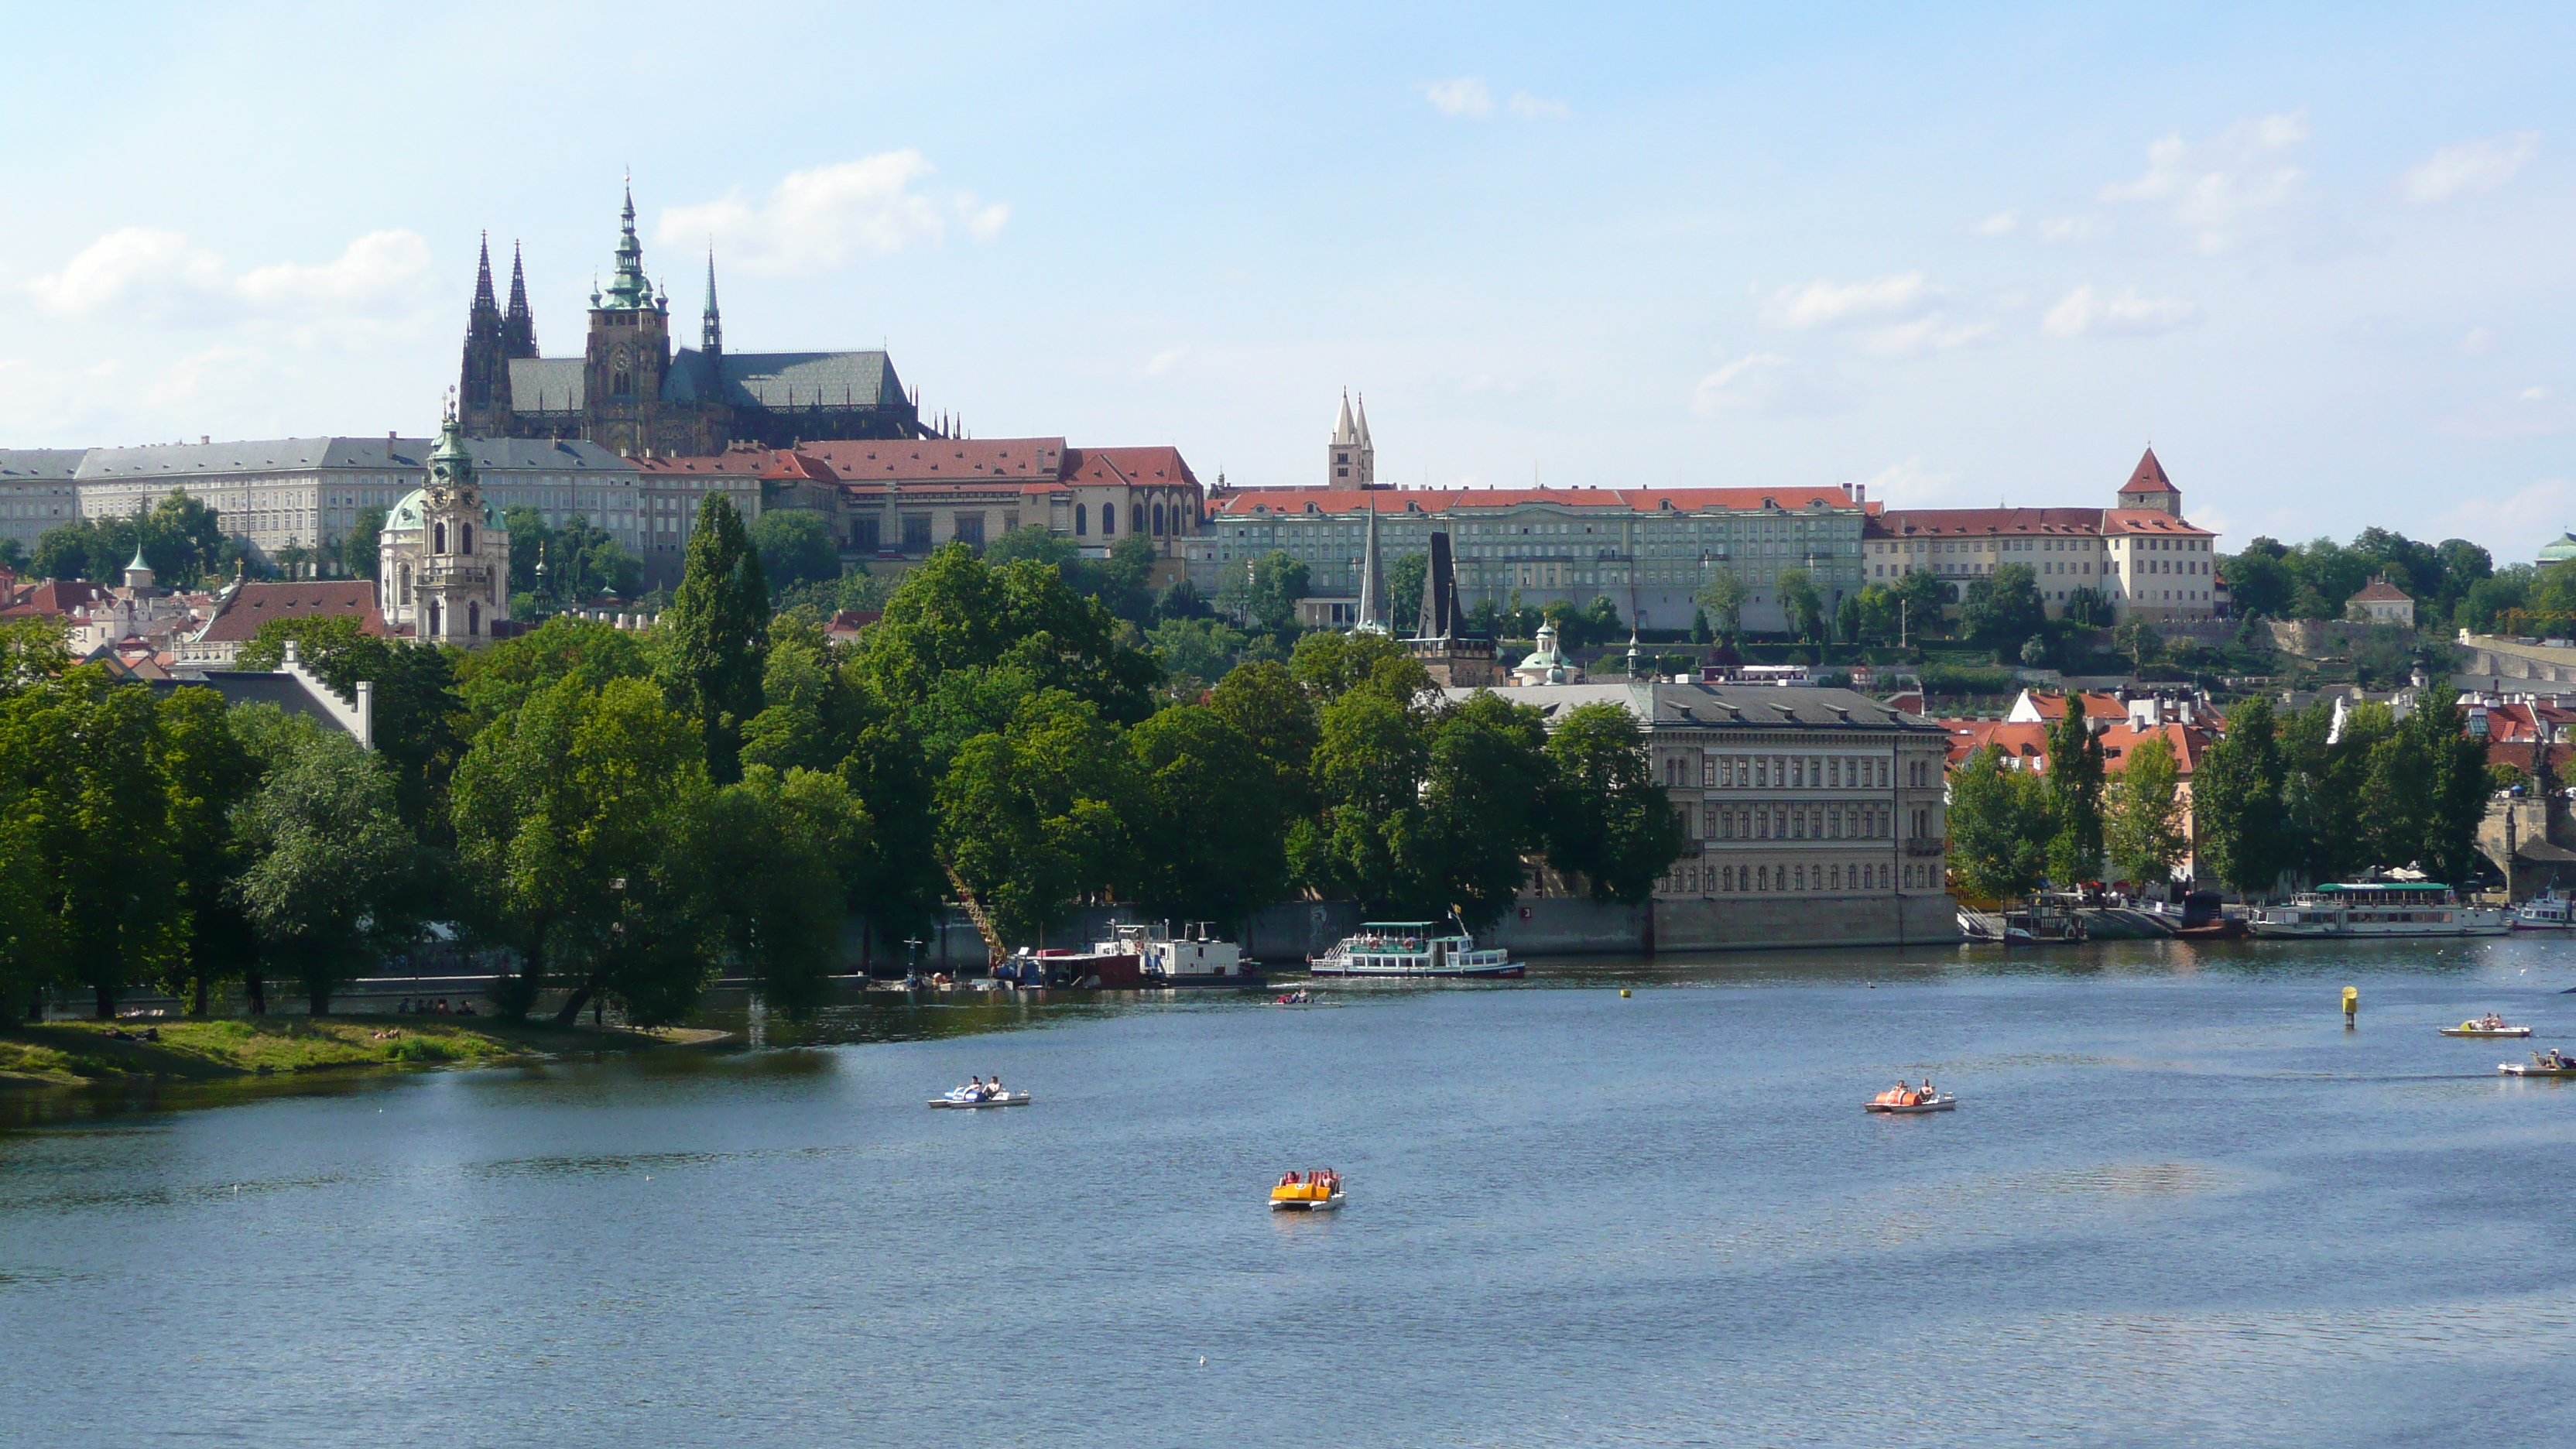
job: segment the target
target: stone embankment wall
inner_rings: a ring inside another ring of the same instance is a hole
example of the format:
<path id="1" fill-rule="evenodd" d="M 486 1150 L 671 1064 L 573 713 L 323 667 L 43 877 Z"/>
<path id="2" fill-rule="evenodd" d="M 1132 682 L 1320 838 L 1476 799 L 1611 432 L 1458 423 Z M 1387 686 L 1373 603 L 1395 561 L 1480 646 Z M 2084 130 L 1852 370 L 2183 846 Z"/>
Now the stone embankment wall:
<path id="1" fill-rule="evenodd" d="M 2460 640 L 2462 659 L 2455 678 L 2463 682 L 2475 680 L 2479 687 L 2500 691 L 2520 689 L 2551 693 L 2550 686 L 2576 684 L 2576 648 L 2521 642 L 2499 636 L 2464 634 Z"/>

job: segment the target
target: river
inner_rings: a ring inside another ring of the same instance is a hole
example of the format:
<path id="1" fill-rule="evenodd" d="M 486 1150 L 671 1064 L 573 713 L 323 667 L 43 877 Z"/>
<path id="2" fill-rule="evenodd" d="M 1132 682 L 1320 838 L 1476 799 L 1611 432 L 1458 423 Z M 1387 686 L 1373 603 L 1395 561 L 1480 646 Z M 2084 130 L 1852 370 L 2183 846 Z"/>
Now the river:
<path id="1" fill-rule="evenodd" d="M 2576 1043 L 2576 955 L 2563 940 L 2420 946 L 2115 943 L 2039 955 L 1959 950 L 1547 966 L 1526 984 L 1337 991 L 1307 1010 L 1245 1002 L 838 1007 L 802 1029 L 762 1022 L 760 1045 L 509 1068 L 372 1074 L 238 1089 L 0 1100 L 0 1319 L 11 1372 L 0 1442 L 31 1445 L 1832 1445 L 2506 1445 L 2563 1437 L 2576 1408 L 2576 1218 L 2569 1211 L 2576 1082 L 2499 1078 L 2519 1044 L 2441 1039 L 2435 1027 L 2490 1008 Z M 1284 1167 L 1335 1166 L 1352 1194 L 1338 1216 L 1271 1215 L 1263 1197 Z M 1956 1114 L 1890 1121 L 1859 1106 L 1897 1076 L 1929 1076 L 1963 1098 Z M 923 1099 L 972 1073 L 995 1074 L 1038 1095 L 1024 1110 L 933 1113 Z M 2344 985 L 2361 989 L 2356 1031 L 2338 1013 Z"/>

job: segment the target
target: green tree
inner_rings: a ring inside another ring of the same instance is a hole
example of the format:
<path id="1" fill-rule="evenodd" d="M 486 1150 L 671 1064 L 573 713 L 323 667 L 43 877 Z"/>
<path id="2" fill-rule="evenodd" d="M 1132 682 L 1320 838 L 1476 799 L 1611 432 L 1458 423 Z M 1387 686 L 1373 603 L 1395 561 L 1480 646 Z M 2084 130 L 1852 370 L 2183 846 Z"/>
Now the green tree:
<path id="1" fill-rule="evenodd" d="M 778 770 L 747 762 L 742 781 L 696 798 L 698 807 L 685 812 L 685 844 L 672 856 L 696 894 L 687 912 L 706 923 L 714 944 L 728 963 L 748 978 L 765 1003 L 800 1021 L 829 1000 L 830 978 L 840 961 L 847 885 L 871 850 L 871 823 L 857 798 L 837 774 L 805 769 Z"/>
<path id="2" fill-rule="evenodd" d="M 1719 639 L 1729 644 L 1741 639 L 1743 610 L 1752 595 L 1749 586 L 1728 568 L 1720 567 L 1711 573 L 1695 594 L 1695 601 L 1706 613 L 1712 628 Z"/>
<path id="3" fill-rule="evenodd" d="M 2114 628 L 2113 635 L 2115 646 L 2130 656 L 2134 671 L 2141 671 L 2162 654 L 2163 642 L 2156 630 L 2143 617 L 2133 617 Z"/>
<path id="4" fill-rule="evenodd" d="M 2049 876 L 2064 886 L 2098 878 L 2104 851 L 2103 816 L 2105 784 L 2105 759 L 2099 737 L 2089 728 L 2080 699 L 2069 694 L 2065 716 L 2051 724 L 2048 733 L 2048 768 L 2045 781 L 2052 826 L 2046 855 Z"/>
<path id="5" fill-rule="evenodd" d="M 16 868 L 28 874 L 12 886 L 30 916 L 21 923 L 21 939 L 38 981 L 89 987 L 100 1019 L 112 1018 L 117 993 L 129 985 L 163 979 L 183 955 L 186 935 L 185 903 L 171 884 L 184 877 L 169 834 L 169 796 L 154 759 L 163 747 L 159 713 L 148 689 L 110 684 L 103 667 L 85 666 L 19 692 L 0 706 L 0 750 L 17 799 L 12 810 Z"/>
<path id="6" fill-rule="evenodd" d="M 2061 611 L 2061 618 L 2071 625 L 2088 628 L 2108 627 L 2115 616 L 2109 598 L 2097 588 L 2087 586 L 2070 589 Z"/>
<path id="7" fill-rule="evenodd" d="M 1428 554 L 1408 553 L 1398 557 L 1388 566 L 1385 581 L 1389 629 L 1398 637 L 1411 637 L 1418 628 L 1421 599 L 1428 572 Z"/>
<path id="8" fill-rule="evenodd" d="M 70 667 L 63 620 L 42 616 L 0 620 L 0 699 L 43 681 L 57 677 Z"/>
<path id="9" fill-rule="evenodd" d="M 1822 642 L 1825 630 L 1825 615 L 1822 601 L 1808 572 L 1800 567 L 1780 570 L 1775 580 L 1775 595 L 1791 633 L 1796 637 L 1811 642 Z"/>
<path id="10" fill-rule="evenodd" d="M 1940 632 L 1946 608 L 1955 600 L 1950 584 L 1930 571 L 1909 571 L 1891 590 L 1897 607 L 1900 630 L 1909 640 Z"/>
<path id="11" fill-rule="evenodd" d="M 1528 875 L 1527 858 L 1545 846 L 1553 770 L 1542 715 L 1535 707 L 1511 704 L 1481 689 L 1456 706 L 1442 711 L 1433 730 L 1420 814 L 1422 833 L 1399 846 L 1398 857 L 1412 896 L 1406 904 L 1427 914 L 1454 909 L 1471 930 L 1483 931 L 1512 906 Z"/>
<path id="12" fill-rule="evenodd" d="M 1428 828 L 1422 817 L 1434 719 L 1418 692 L 1354 686 L 1322 705 L 1310 774 L 1319 809 L 1313 824 L 1291 841 L 1292 868 L 1301 883 L 1321 890 L 1347 892 L 1377 906 L 1416 901 L 1429 892 L 1420 883 L 1418 841 Z"/>
<path id="13" fill-rule="evenodd" d="M 761 709 L 761 680 L 767 649 L 770 603 L 765 577 L 737 511 L 722 494 L 706 494 L 687 545 L 683 579 L 658 627 L 667 634 L 657 665 L 671 706 L 699 720 L 709 774 L 719 785 L 738 779 L 741 729 Z"/>
<path id="14" fill-rule="evenodd" d="M 232 889 L 270 957 L 303 987 L 314 1016 L 328 1015 L 334 991 L 368 972 L 383 946 L 401 938 L 396 905 L 419 868 L 417 846 L 396 811 L 394 782 L 384 763 L 340 731 L 314 730 L 301 748 L 271 769 L 254 793 L 233 810 L 232 827 L 248 860 Z"/>
<path id="15" fill-rule="evenodd" d="M 1980 646 L 2003 651 L 2018 651 L 2023 641 L 2045 629 L 2045 609 L 2036 586 L 2034 571 L 2025 564 L 2002 564 L 1991 575 L 1971 579 L 1964 590 L 1960 621 L 1963 634 Z"/>
<path id="16" fill-rule="evenodd" d="M 2201 859 L 2215 877 L 2247 895 L 2271 891 L 2285 865 L 2281 822 L 2284 781 L 2273 711 L 2268 701 L 2258 698 L 2240 702 L 2230 712 L 2225 733 L 2207 748 L 2193 778 L 2193 803 Z"/>
<path id="17" fill-rule="evenodd" d="M 1028 524 L 1005 532 L 982 550 L 985 563 L 995 566 L 1026 559 L 1060 569 L 1076 563 L 1080 557 L 1078 545 L 1042 524 Z"/>
<path id="18" fill-rule="evenodd" d="M 1297 629 L 1297 603 L 1308 595 L 1309 569 L 1284 551 L 1274 550 L 1259 557 L 1244 561 L 1228 570 L 1219 598 L 1240 614 L 1252 628 L 1283 635 Z"/>
<path id="19" fill-rule="evenodd" d="M 1310 767 L 1320 730 L 1316 701 L 1283 664 L 1271 659 L 1241 663 L 1211 689 L 1207 703 L 1245 736 L 1268 766 L 1267 782 L 1275 793 L 1285 820 L 1302 821 L 1314 804 Z"/>
<path id="20" fill-rule="evenodd" d="M 91 548 L 95 531 L 85 522 L 75 522 L 48 529 L 40 535 L 31 558 L 31 571 L 36 577 L 62 580 L 92 577 Z"/>
<path id="21" fill-rule="evenodd" d="M 1158 624 L 1144 636 L 1168 678 L 1204 681 L 1222 678 L 1243 654 L 1249 642 L 1243 633 L 1216 619 L 1172 619 Z"/>
<path id="22" fill-rule="evenodd" d="M 2029 772 L 2005 768 L 2000 753 L 1990 745 L 1975 750 L 1951 776 L 1951 801 L 1947 814 L 1949 863 L 1970 892 L 2003 900 L 2027 894 L 2037 886 L 2045 871 L 2053 821 L 2045 786 Z"/>
<path id="23" fill-rule="evenodd" d="M 1128 823 L 1140 817 L 1134 762 L 1116 728 L 1090 704 L 1058 689 L 1025 699 L 1006 729 L 966 740 L 938 787 L 939 849 L 973 891 L 1005 940 L 1028 940 L 1056 923 L 1077 899 L 1133 880 Z"/>
<path id="24" fill-rule="evenodd" d="M 237 668 L 268 671 L 280 667 L 286 642 L 295 641 L 300 660 L 345 700 L 354 702 L 359 681 L 373 683 L 373 733 L 378 751 L 392 772 L 401 817 L 415 830 L 433 834 L 442 816 L 447 781 L 464 749 L 455 687 L 458 650 L 401 644 L 364 633 L 358 619 L 350 616 L 311 616 L 266 621 L 238 653 Z"/>
<path id="25" fill-rule="evenodd" d="M 349 576 L 373 580 L 379 578 L 381 534 L 387 510 L 377 505 L 360 509 L 351 530 L 339 542 L 339 561 L 344 572 Z"/>
<path id="26" fill-rule="evenodd" d="M 804 582 L 837 579 L 841 573 L 838 545 L 829 523 L 818 513 L 804 509 L 776 509 L 765 513 L 749 527 L 749 537 L 758 554 L 762 573 L 771 588 L 782 589 Z"/>
<path id="27" fill-rule="evenodd" d="M 159 724 L 155 772 L 167 790 L 168 839 L 181 873 L 177 885 L 187 926 L 186 948 L 164 979 L 169 991 L 188 1000 L 193 1015 L 206 1016 L 213 987 L 257 968 L 257 934 L 234 889 L 241 864 L 232 827 L 232 812 L 259 787 L 262 770 L 233 730 L 226 701 L 211 688 L 181 688 L 158 700 Z"/>
<path id="28" fill-rule="evenodd" d="M 621 629 L 607 622 L 557 614 L 530 632 L 461 655 L 454 659 L 455 693 L 475 730 L 493 721 L 564 678 L 576 677 L 593 690 L 616 678 L 651 678 L 655 674 L 648 644 L 655 636 Z"/>
<path id="29" fill-rule="evenodd" d="M 1644 902 L 1684 847 L 1685 833 L 1665 791 L 1653 778 L 1649 749 L 1632 715 L 1621 705 L 1606 702 L 1577 706 L 1546 739 L 1553 790 L 1547 809 L 1546 851 L 1549 862 L 1560 873 L 1585 879 L 1595 901 Z"/>
<path id="30" fill-rule="evenodd" d="M 1431 687 L 1431 678 L 1400 641 L 1385 635 L 1331 631 L 1312 632 L 1300 638 L 1287 666 L 1291 675 L 1319 701 L 1330 701 L 1366 684 L 1394 697 L 1409 698 Z"/>
<path id="31" fill-rule="evenodd" d="M 2109 857 L 2122 878 L 2143 883 L 2166 882 L 2189 850 L 2185 812 L 2179 797 L 2178 767 L 2170 743 L 2161 734 L 2149 736 L 2127 750 L 2123 768 L 2108 790 L 2105 835 Z"/>
<path id="32" fill-rule="evenodd" d="M 1200 704 L 1165 709 L 1129 732 L 1143 812 L 1132 834 L 1139 859 L 1138 887 L 1143 899 L 1191 919 L 1233 924 L 1279 898 L 1287 877 L 1282 794 L 1271 786 L 1272 768 L 1259 745 L 1221 710 Z"/>
<path id="33" fill-rule="evenodd" d="M 567 1026 L 595 996 L 607 999 L 640 1024 L 665 1023 L 685 1011 L 708 974 L 703 922 L 696 911 L 712 886 L 688 849 L 697 836 L 688 826 L 709 790 L 702 735 L 693 719 L 665 704 L 662 692 L 644 680 L 614 679 L 595 690 L 568 676 L 482 730 L 456 772 L 452 808 L 465 893 L 488 918 L 479 924 L 519 951 L 523 972 L 494 991 L 505 1011 L 524 1015 L 548 981 L 570 993 L 556 1018 Z"/>

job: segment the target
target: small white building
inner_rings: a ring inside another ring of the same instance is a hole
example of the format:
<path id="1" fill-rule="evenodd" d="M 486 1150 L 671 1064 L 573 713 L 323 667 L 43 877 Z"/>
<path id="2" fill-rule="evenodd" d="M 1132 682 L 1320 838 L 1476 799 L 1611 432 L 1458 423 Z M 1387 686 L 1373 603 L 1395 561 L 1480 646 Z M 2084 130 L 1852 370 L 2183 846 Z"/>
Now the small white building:
<path id="1" fill-rule="evenodd" d="M 2412 628 L 2415 622 L 2415 604 L 2411 597 L 2382 578 L 2373 581 L 2347 601 L 2347 618 L 2373 624 L 2397 624 Z"/>
<path id="2" fill-rule="evenodd" d="M 431 455 L 429 482 L 401 498 L 383 523 L 379 544 L 378 605 L 389 635 L 475 647 L 494 637 L 495 626 L 509 621 L 509 536 L 492 507 L 482 499 L 475 466 L 458 420 L 450 416 Z"/>

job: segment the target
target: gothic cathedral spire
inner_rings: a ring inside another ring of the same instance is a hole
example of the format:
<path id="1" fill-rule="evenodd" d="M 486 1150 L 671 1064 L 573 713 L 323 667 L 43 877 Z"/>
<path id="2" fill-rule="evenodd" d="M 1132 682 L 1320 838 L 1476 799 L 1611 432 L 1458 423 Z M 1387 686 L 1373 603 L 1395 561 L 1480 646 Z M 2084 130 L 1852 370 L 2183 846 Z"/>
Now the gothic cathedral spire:
<path id="1" fill-rule="evenodd" d="M 714 257 L 711 242 L 708 253 L 706 296 L 702 321 L 702 350 L 710 356 L 718 356 L 722 354 L 721 327 L 717 294 Z"/>
<path id="2" fill-rule="evenodd" d="M 487 236 L 480 247 L 477 279 L 463 351 L 458 390 L 458 405 L 465 428 L 487 434 L 502 429 L 509 409 L 508 356 L 504 339 L 504 321 L 494 293 Z"/>
<path id="3" fill-rule="evenodd" d="M 508 358 L 537 358 L 538 352 L 533 333 L 533 314 L 528 300 L 519 245 L 514 241 L 512 273 L 508 305 L 503 322 L 504 352 Z"/>

